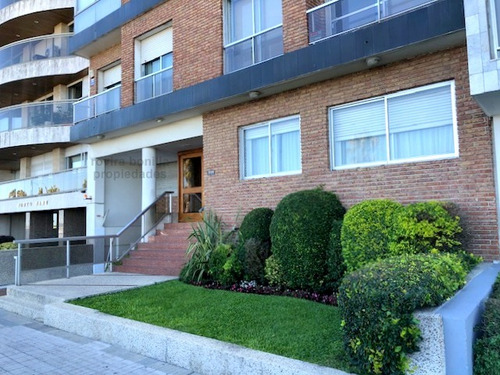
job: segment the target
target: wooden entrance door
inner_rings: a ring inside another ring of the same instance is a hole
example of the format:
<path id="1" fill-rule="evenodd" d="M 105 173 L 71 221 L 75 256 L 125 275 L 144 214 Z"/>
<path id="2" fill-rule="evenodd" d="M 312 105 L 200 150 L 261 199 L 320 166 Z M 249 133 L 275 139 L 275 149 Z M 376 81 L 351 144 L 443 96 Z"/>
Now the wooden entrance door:
<path id="1" fill-rule="evenodd" d="M 204 207 L 203 184 L 203 154 L 202 149 L 179 153 L 179 222 L 201 221 L 202 217 L 201 209 Z"/>

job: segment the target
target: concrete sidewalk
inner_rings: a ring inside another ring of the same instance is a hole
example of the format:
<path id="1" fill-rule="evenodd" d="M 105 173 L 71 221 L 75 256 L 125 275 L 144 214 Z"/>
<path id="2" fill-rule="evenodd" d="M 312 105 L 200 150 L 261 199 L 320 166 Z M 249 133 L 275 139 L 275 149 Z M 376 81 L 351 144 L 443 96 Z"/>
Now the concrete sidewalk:
<path id="1" fill-rule="evenodd" d="M 65 301 L 77 298 L 129 289 L 175 279 L 171 277 L 113 273 L 88 276 L 79 276 L 68 279 L 53 280 L 7 288 L 7 296 L 0 297 L 0 308 L 38 320 L 48 327 L 56 328 L 73 334 L 162 362 L 192 373 L 207 375 L 271 375 L 276 374 L 311 375 L 346 375 L 345 372 L 267 353 L 257 351 L 211 339 L 104 314 L 94 310 L 66 303 Z"/>

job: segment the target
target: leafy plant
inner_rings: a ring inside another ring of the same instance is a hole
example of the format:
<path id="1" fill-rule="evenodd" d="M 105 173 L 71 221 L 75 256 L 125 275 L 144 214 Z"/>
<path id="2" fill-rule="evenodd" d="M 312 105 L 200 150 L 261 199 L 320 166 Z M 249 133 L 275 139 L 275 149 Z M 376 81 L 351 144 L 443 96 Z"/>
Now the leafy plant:
<path id="1" fill-rule="evenodd" d="M 346 269 L 342 254 L 341 233 L 343 222 L 342 220 L 335 220 L 332 224 L 332 229 L 331 229 L 329 245 L 327 249 L 327 266 L 326 285 L 328 290 L 337 291 Z"/>
<path id="2" fill-rule="evenodd" d="M 457 216 L 451 216 L 444 203 L 430 201 L 428 202 L 421 202 L 408 205 L 404 209 L 397 212 L 394 222 L 394 228 L 389 246 L 391 253 L 395 255 L 409 253 L 414 254 L 418 253 L 441 252 L 458 252 L 462 247 L 458 237 L 462 231 L 460 224 L 460 218 Z"/>
<path id="3" fill-rule="evenodd" d="M 280 268 L 280 266 L 275 257 L 272 255 L 266 259 L 265 272 L 265 278 L 271 286 L 279 286 L 283 285 L 283 274 Z"/>
<path id="4" fill-rule="evenodd" d="M 409 368 L 409 361 L 407 355 L 417 350 L 420 339 L 420 329 L 412 314 L 415 309 L 438 305 L 451 296 L 465 284 L 465 278 L 468 271 L 467 265 L 462 262 L 460 256 L 453 254 L 408 254 L 382 260 L 378 262 L 369 264 L 351 273 L 344 278 L 339 291 L 338 300 L 341 311 L 345 348 L 353 363 L 361 373 L 403 375 Z"/>
<path id="5" fill-rule="evenodd" d="M 210 267 L 214 262 L 210 260 L 214 252 L 220 245 L 224 245 L 232 232 L 224 230 L 222 221 L 213 211 L 206 211 L 203 218 L 202 222 L 198 223 L 188 238 L 190 241 L 186 254 L 189 259 L 181 272 L 181 280 L 188 282 L 206 280 L 210 278 L 211 272 L 214 273 L 213 269 L 210 273 Z"/>
<path id="6" fill-rule="evenodd" d="M 11 242 L 5 242 L 0 244 L 0 250 L 8 250 L 17 249 L 17 245 L 15 243 Z"/>
<path id="7" fill-rule="evenodd" d="M 250 211 L 244 218 L 242 223 L 240 227 L 240 232 L 242 236 L 243 241 L 254 238 L 263 241 L 270 241 L 270 227 L 271 221 L 274 211 L 269 208 L 262 207 L 260 208 L 256 208 Z"/>
<path id="8" fill-rule="evenodd" d="M 328 245 L 330 240 L 330 234 L 333 221 L 343 218 L 345 210 L 335 194 L 319 189 L 305 190 L 289 194 L 280 201 L 272 218 L 270 229 L 272 246 L 272 253 L 282 273 L 283 281 L 287 287 L 294 289 L 300 288 L 306 290 L 321 291 L 325 288 L 327 269 L 326 263 Z"/>
<path id="9" fill-rule="evenodd" d="M 245 253 L 245 260 L 244 264 L 245 272 L 245 279 L 250 280 L 255 280 L 260 284 L 264 283 L 265 279 L 265 263 L 270 254 L 270 242 L 261 240 L 257 238 L 251 238 L 246 240 L 244 245 Z"/>
<path id="10" fill-rule="evenodd" d="M 393 231 L 393 223 L 395 214 L 404 208 L 402 205 L 396 202 L 384 199 L 378 200 L 370 200 L 364 201 L 353 206 L 348 210 L 345 216 L 341 234 L 342 248 L 342 253 L 348 272 L 353 271 L 368 263 L 376 261 L 391 256 L 388 245 Z"/>

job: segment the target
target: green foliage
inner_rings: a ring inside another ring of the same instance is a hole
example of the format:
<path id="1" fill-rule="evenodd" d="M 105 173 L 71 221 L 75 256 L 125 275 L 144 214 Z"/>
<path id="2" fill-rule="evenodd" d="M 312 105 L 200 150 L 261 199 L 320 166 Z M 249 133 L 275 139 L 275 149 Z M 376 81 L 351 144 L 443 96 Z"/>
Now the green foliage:
<path id="1" fill-rule="evenodd" d="M 219 243 L 212 253 L 209 258 L 208 267 L 209 267 L 208 272 L 211 280 L 218 282 L 225 285 L 230 277 L 229 272 L 230 270 L 225 271 L 225 266 L 230 258 L 232 252 L 232 248 L 230 244 Z"/>
<path id="2" fill-rule="evenodd" d="M 395 214 L 403 209 L 402 205 L 392 200 L 370 200 L 364 201 L 355 205 L 348 210 L 345 216 L 341 234 L 342 248 L 342 254 L 348 271 L 350 272 L 355 270 L 366 264 L 391 256 L 388 250 L 389 239 L 391 238 L 393 229 L 393 222 Z"/>
<path id="3" fill-rule="evenodd" d="M 474 375 L 500 375 L 500 298 L 500 274 L 494 285 L 490 297 L 485 304 L 485 308 L 480 328 L 481 338 L 477 340 L 474 346 Z"/>
<path id="4" fill-rule="evenodd" d="M 283 286 L 283 274 L 280 268 L 280 266 L 275 257 L 272 255 L 266 259 L 265 266 L 265 278 L 271 286 Z"/>
<path id="5" fill-rule="evenodd" d="M 265 263 L 270 254 L 270 245 L 269 241 L 264 241 L 257 238 L 251 238 L 246 240 L 244 245 L 245 253 L 245 260 L 244 264 L 245 272 L 245 280 L 255 280 L 258 284 L 262 285 L 265 280 Z"/>
<path id="6" fill-rule="evenodd" d="M 410 254 L 385 259 L 365 266 L 344 277 L 339 292 L 338 300 L 343 320 L 344 343 L 351 360 L 361 373 L 398 375 L 406 372 L 409 366 L 407 354 L 417 350 L 420 339 L 420 331 L 412 313 L 416 309 L 428 306 L 436 306 L 453 295 L 455 291 L 464 285 L 467 271 L 459 256 L 452 254 Z"/>
<path id="7" fill-rule="evenodd" d="M 256 208 L 249 212 L 244 218 L 242 223 L 240 227 L 240 232 L 244 241 L 254 238 L 263 241 L 270 241 L 270 234 L 269 230 L 271 222 L 272 217 L 274 213 L 273 209 L 267 208 Z"/>
<path id="8" fill-rule="evenodd" d="M 220 258 L 221 254 L 215 250 L 221 245 L 225 244 L 232 233 L 224 230 L 224 226 L 221 220 L 213 211 L 208 211 L 204 213 L 203 221 L 197 224 L 188 238 L 191 241 L 186 253 L 189 260 L 181 271 L 180 277 L 182 281 L 188 282 L 197 281 L 205 281 L 210 279 L 210 276 L 217 272 L 209 267 L 217 262 L 215 260 L 211 261 L 211 257 L 215 253 L 216 258 Z"/>
<path id="9" fill-rule="evenodd" d="M 12 242 L 5 242 L 0 244 L 0 250 L 10 250 L 17 249 L 17 245 Z"/>
<path id="10" fill-rule="evenodd" d="M 458 239 L 462 229 L 460 225 L 460 220 L 458 216 L 451 216 L 444 203 L 432 202 L 420 202 L 406 206 L 404 210 L 399 210 L 395 217 L 393 235 L 389 247 L 392 254 L 409 254 L 439 252 L 458 252 L 461 248 L 461 244 Z"/>
<path id="11" fill-rule="evenodd" d="M 341 233 L 343 222 L 342 220 L 335 220 L 332 224 L 332 226 L 329 245 L 327 251 L 327 273 L 326 277 L 327 283 L 327 289 L 337 291 L 346 269 L 342 254 Z"/>
<path id="12" fill-rule="evenodd" d="M 320 291 L 325 288 L 327 270 L 326 261 L 328 244 L 330 240 L 330 234 L 333 221 L 343 218 L 345 210 L 335 194 L 319 189 L 314 189 L 292 193 L 283 198 L 277 206 L 271 222 L 270 228 L 272 247 L 272 253 L 282 273 L 283 281 L 287 287 L 307 290 Z"/>

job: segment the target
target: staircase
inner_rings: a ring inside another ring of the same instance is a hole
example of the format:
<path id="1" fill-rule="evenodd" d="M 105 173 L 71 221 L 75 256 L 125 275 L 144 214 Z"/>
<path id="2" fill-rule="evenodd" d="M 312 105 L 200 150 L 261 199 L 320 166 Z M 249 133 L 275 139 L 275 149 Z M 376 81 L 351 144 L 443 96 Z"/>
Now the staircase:
<path id="1" fill-rule="evenodd" d="M 150 237 L 147 243 L 139 243 L 137 250 L 129 251 L 129 255 L 122 259 L 122 265 L 113 265 L 113 271 L 118 272 L 136 273 L 154 275 L 159 275 L 178 276 L 182 268 L 186 261 L 185 255 L 189 243 L 187 239 L 192 231 L 192 223 L 170 223 L 164 225 L 164 229 L 157 231 L 156 235 Z"/>

